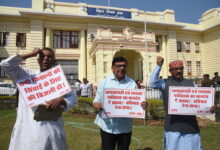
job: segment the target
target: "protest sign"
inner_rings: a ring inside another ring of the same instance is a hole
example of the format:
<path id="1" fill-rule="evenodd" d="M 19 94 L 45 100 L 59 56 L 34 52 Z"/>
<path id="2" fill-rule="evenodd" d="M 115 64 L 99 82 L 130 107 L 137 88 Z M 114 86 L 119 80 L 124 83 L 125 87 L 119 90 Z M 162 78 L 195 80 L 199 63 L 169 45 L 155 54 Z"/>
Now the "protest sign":
<path id="1" fill-rule="evenodd" d="M 37 75 L 17 82 L 17 86 L 23 98 L 28 106 L 31 107 L 44 103 L 47 101 L 60 97 L 71 91 L 70 87 L 67 81 L 62 69 L 60 65 L 57 66 L 51 69 L 41 73 Z"/>
<path id="2" fill-rule="evenodd" d="M 173 87 L 169 87 L 169 97 L 168 110 L 168 114 L 188 115 L 209 115 L 211 114 L 210 109 L 214 104 L 214 88 L 204 87 L 187 87 L 171 86 Z"/>
<path id="3" fill-rule="evenodd" d="M 122 89 L 106 88 L 104 91 L 103 106 L 104 108 L 102 112 L 104 112 L 102 114 L 104 118 L 109 117 L 119 117 L 138 118 L 145 118 L 145 112 L 141 106 L 141 102 L 144 101 L 145 101 L 145 90 L 143 89 Z"/>

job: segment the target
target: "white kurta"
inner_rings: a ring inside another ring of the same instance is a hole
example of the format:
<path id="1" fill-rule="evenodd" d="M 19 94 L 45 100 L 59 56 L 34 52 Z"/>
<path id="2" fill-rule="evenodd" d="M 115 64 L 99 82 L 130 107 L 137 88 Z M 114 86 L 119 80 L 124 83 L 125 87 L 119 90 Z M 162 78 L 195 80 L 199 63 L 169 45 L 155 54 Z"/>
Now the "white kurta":
<path id="1" fill-rule="evenodd" d="M 19 102 L 17 112 L 17 116 L 13 131 L 12 132 L 11 139 L 9 147 L 9 150 L 67 150 L 66 139 L 66 135 L 64 129 L 64 124 L 62 116 L 56 121 L 38 121 L 34 120 L 34 114 L 36 107 L 31 108 L 27 106 L 25 102 L 22 98 L 22 96 L 19 96 Z M 29 71 L 23 69 L 18 65 L 23 61 L 20 57 L 15 55 L 15 56 L 10 57 L 5 60 L 1 62 L 1 65 L 9 76 L 15 82 L 18 80 L 26 78 L 38 74 L 36 73 L 32 73 Z M 77 97 L 73 92 L 69 92 L 71 93 L 66 94 L 64 99 L 65 99 L 67 106 L 66 110 L 71 109 L 77 102 Z"/>
<path id="2" fill-rule="evenodd" d="M 88 83 L 84 84 L 86 83 L 82 83 L 80 86 L 81 92 L 81 96 L 85 96 L 92 97 L 91 94 L 92 96 L 91 91 L 91 85 Z"/>

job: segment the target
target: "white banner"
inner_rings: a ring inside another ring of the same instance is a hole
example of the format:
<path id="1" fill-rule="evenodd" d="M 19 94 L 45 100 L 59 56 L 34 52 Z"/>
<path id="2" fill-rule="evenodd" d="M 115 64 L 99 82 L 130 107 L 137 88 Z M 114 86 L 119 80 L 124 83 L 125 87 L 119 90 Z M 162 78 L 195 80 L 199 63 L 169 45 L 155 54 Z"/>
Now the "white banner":
<path id="1" fill-rule="evenodd" d="M 145 118 L 145 111 L 141 106 L 141 102 L 144 101 L 145 101 L 145 90 L 143 89 L 119 89 L 109 88 L 104 90 L 104 94 L 103 105 L 104 108 L 102 112 L 104 112 L 102 114 L 104 118 L 109 117 L 119 117 L 138 118 Z"/>
<path id="2" fill-rule="evenodd" d="M 188 115 L 210 115 L 210 109 L 214 104 L 214 94 L 215 92 L 214 88 L 204 87 L 187 87 L 171 86 L 173 87 L 169 87 L 169 97 L 168 110 L 168 114 Z"/>
<path id="3" fill-rule="evenodd" d="M 51 69 L 41 73 L 33 77 L 28 78 L 17 82 L 17 86 L 23 98 L 29 107 L 32 107 L 46 102 L 47 101 L 60 97 L 71 91 L 71 89 L 67 80 L 60 65 L 57 66 Z"/>

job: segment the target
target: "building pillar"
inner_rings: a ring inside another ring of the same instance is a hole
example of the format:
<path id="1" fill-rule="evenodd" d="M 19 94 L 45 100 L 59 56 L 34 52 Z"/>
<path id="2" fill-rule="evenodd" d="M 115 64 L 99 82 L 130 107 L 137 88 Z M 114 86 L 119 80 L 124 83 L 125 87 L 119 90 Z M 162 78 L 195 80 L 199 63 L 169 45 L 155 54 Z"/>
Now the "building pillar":
<path id="1" fill-rule="evenodd" d="M 167 32 L 166 41 L 166 60 L 167 58 L 166 64 L 167 62 L 166 67 L 168 71 L 167 72 L 169 75 L 169 65 L 168 67 L 169 62 L 176 60 L 178 58 L 177 55 L 177 48 L 176 41 L 177 37 L 176 35 L 176 31 L 172 30 L 168 30 Z"/>
<path id="2" fill-rule="evenodd" d="M 148 77 L 149 79 L 147 72 L 148 63 L 147 65 L 148 62 L 147 61 L 146 54 L 145 56 L 144 54 L 145 58 L 143 58 L 142 62 L 143 60 L 142 64 L 143 62 L 142 68 L 143 66 L 142 70 L 143 68 L 143 83 L 145 86 L 148 81 Z"/>
<path id="3" fill-rule="evenodd" d="M 99 83 L 103 78 L 104 73 L 103 72 L 104 68 L 103 63 L 103 52 L 100 50 L 99 49 L 96 53 L 96 81 Z"/>
<path id="4" fill-rule="evenodd" d="M 32 50 L 37 47 L 40 48 L 42 48 L 44 45 L 44 30 L 43 21 L 41 20 L 31 20 L 30 27 L 31 25 L 30 40 L 30 50 Z M 39 66 L 36 60 L 37 59 L 33 57 L 26 60 L 26 67 L 30 68 L 34 70 L 39 70 Z"/>
<path id="5" fill-rule="evenodd" d="M 165 35 L 162 35 L 162 57 L 164 58 L 164 62 L 163 67 L 164 73 L 163 74 L 164 78 L 167 78 L 168 76 L 168 71 L 169 73 L 168 66 L 168 60 L 166 48 L 166 40 Z"/>
<path id="6" fill-rule="evenodd" d="M 79 63 L 80 61 L 79 65 L 80 63 L 79 68 L 79 79 L 82 80 L 82 78 L 87 78 L 87 71 L 86 66 L 87 62 L 86 55 L 85 38 L 85 30 L 81 30 L 80 35 L 80 59 Z"/>
<path id="7" fill-rule="evenodd" d="M 50 36 L 51 32 L 50 28 L 47 27 L 46 30 L 46 34 L 45 43 L 45 47 L 51 47 L 50 43 L 52 42 L 49 40 L 51 40 Z"/>

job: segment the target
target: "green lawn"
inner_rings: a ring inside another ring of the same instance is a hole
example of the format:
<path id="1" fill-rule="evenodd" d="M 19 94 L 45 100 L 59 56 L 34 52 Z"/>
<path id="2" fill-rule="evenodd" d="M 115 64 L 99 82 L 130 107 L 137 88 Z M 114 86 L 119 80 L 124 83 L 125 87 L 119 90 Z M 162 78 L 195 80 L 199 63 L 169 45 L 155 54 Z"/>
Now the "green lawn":
<path id="1" fill-rule="evenodd" d="M 68 114 L 64 114 L 65 123 L 65 127 L 67 135 L 67 140 L 70 150 L 100 150 L 100 141 L 99 128 L 93 124 L 94 116 L 88 115 Z M 133 133 L 132 142 L 129 150 L 135 150 L 139 149 L 146 150 L 161 150 L 163 141 L 163 126 L 143 126 L 143 123 L 139 121 L 140 122 L 135 122 L 135 125 L 133 129 Z M 11 131 L 15 122 L 16 112 L 15 110 L 0 110 L 0 150 L 7 150 L 9 142 Z M 205 128 L 201 128 L 202 145 L 204 150 L 220 150 L 220 124 L 211 124 Z"/>

